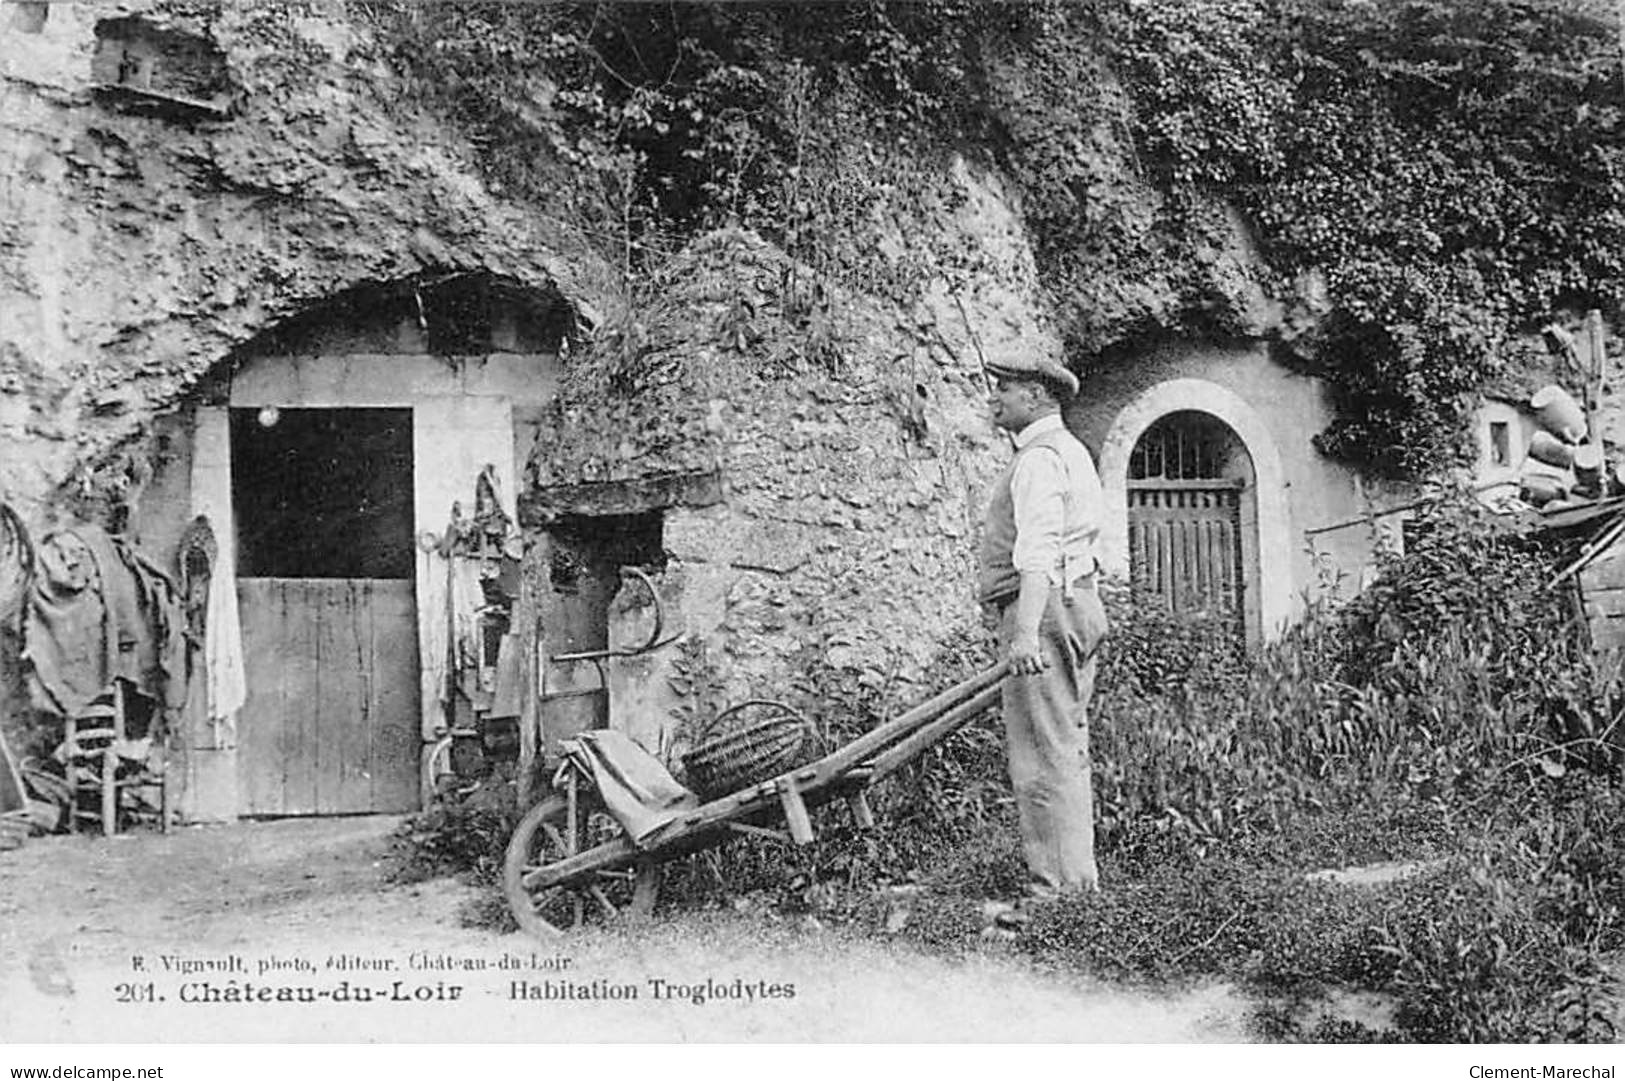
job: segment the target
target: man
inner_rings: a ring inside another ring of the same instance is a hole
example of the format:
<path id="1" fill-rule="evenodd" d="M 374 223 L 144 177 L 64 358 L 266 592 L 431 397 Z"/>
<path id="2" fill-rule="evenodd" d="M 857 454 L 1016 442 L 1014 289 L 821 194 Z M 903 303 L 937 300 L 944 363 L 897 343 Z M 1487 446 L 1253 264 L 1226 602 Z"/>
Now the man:
<path id="1" fill-rule="evenodd" d="M 1096 548 L 1102 505 L 1100 481 L 1088 451 L 1063 426 L 1060 407 L 1078 391 L 1078 378 L 1057 362 L 1046 358 L 989 367 L 996 383 L 989 400 L 995 424 L 1014 434 L 1016 455 L 993 492 L 983 533 L 979 599 L 999 612 L 999 647 L 1009 658 L 1011 673 L 1002 686 L 1009 768 L 1016 798 L 1031 895 L 1041 899 L 1099 887 L 1093 848 L 1093 817 L 1086 710 L 1093 688 L 1096 650 L 1106 632 L 1106 617 L 1095 585 Z"/>

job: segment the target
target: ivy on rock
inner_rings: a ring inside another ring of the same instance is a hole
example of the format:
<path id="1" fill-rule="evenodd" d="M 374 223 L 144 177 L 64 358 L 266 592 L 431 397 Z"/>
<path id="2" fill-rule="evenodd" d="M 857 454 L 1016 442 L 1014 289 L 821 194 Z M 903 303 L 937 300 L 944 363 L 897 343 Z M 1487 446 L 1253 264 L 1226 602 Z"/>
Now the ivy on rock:
<path id="1" fill-rule="evenodd" d="M 466 128 L 490 175 L 600 245 L 634 287 L 690 237 L 736 222 L 780 244 L 800 263 L 846 286 L 905 302 L 928 282 L 967 274 L 975 257 L 920 230 L 899 237 L 884 225 L 952 197 L 938 167 L 955 152 L 996 168 L 1014 183 L 1044 283 L 1076 363 L 1153 335 L 1258 333 L 1247 299 L 1261 287 L 1283 297 L 1306 271 L 1325 281 L 1333 311 L 1297 357 L 1330 380 L 1341 399 L 1340 419 L 1320 438 L 1323 450 L 1387 474 L 1414 475 L 1446 464 L 1469 394 L 1505 371 L 1509 339 L 1570 306 L 1618 312 L 1625 301 L 1625 64 L 1605 0 L 1413 0 L 1380 6 L 1351 0 L 1044 0 L 1018 5 L 968 3 L 424 5 L 369 4 L 401 76 Z M 1233 209 L 1249 223 L 1267 266 L 1238 255 Z"/>

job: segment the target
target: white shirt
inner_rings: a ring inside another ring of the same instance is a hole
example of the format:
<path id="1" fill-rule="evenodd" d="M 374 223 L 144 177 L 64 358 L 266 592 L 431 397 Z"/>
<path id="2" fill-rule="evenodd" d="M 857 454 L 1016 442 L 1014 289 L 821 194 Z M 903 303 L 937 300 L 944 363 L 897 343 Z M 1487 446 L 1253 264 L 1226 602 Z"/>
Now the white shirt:
<path id="1" fill-rule="evenodd" d="M 1016 530 L 1011 562 L 1019 573 L 1045 573 L 1053 585 L 1064 585 L 1063 566 L 1066 578 L 1074 579 L 1094 571 L 1096 564 L 1096 543 L 1101 525 L 1103 490 L 1089 451 L 1074 437 L 1049 441 L 1052 448 L 1021 454 L 1039 435 L 1065 430 L 1060 414 L 1050 414 L 1031 423 L 1014 437 L 1018 458 L 1010 479 Z"/>

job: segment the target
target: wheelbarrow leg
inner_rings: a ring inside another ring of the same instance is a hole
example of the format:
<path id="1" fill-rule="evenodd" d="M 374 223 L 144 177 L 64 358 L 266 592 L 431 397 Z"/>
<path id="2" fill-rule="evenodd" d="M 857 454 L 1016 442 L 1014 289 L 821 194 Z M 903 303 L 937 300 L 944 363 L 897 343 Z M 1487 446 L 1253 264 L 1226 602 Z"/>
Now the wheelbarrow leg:
<path id="1" fill-rule="evenodd" d="M 847 802 L 852 813 L 855 824 L 859 829 L 866 830 L 874 828 L 875 822 L 872 810 L 867 800 L 866 793 L 860 790 L 852 793 L 847 797 Z"/>
<path id="2" fill-rule="evenodd" d="M 652 916 L 661 883 L 662 871 L 660 864 L 651 858 L 639 862 L 636 867 L 632 899 L 626 910 L 627 922 L 636 923 L 644 922 Z"/>
<path id="3" fill-rule="evenodd" d="M 798 845 L 806 845 L 812 843 L 815 836 L 806 805 L 792 778 L 786 777 L 778 781 L 778 793 L 792 840 Z"/>

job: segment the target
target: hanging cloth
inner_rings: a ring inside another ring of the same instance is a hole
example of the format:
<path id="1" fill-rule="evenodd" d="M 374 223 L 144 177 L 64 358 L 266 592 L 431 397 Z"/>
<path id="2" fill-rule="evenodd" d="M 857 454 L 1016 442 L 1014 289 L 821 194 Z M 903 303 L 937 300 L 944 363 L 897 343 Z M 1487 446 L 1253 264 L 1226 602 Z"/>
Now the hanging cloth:
<path id="1" fill-rule="evenodd" d="M 21 621 L 34 562 L 34 554 L 25 525 L 9 504 L 0 503 L 0 649 L 6 652 L 0 660 L 0 675 L 9 687 L 16 668 Z M 0 814 L 21 810 L 27 807 L 26 789 L 16 759 L 6 742 L 4 732 L 0 728 Z"/>
<path id="2" fill-rule="evenodd" d="M 109 572 L 104 584 L 97 557 L 78 530 L 60 530 L 44 537 L 37 550 L 37 567 L 24 616 L 24 657 L 30 666 L 29 691 L 35 708 L 60 716 L 76 715 L 120 674 L 120 649 L 133 647 L 134 628 L 120 622 L 136 611 L 133 584 L 126 575 L 117 573 L 120 563 L 108 547 L 105 557 Z"/>
<path id="3" fill-rule="evenodd" d="M 234 581 L 227 561 L 223 561 L 209 517 L 199 514 L 182 535 L 178 553 L 181 576 L 181 590 L 186 608 L 188 633 L 201 656 L 203 670 L 201 682 L 210 737 L 206 749 L 230 749 L 236 745 L 235 716 L 247 700 L 247 691 L 240 622 Z"/>
<path id="4" fill-rule="evenodd" d="M 168 575 L 133 547 L 115 539 L 114 547 L 133 582 L 144 633 L 140 638 L 144 651 L 136 658 L 142 677 L 138 684 L 165 709 L 178 710 L 185 706 L 187 695 L 185 618 L 177 588 Z"/>
<path id="5" fill-rule="evenodd" d="M 246 701 L 247 691 L 240 622 L 235 586 L 231 575 L 217 574 L 212 576 L 209 589 L 204 650 L 206 671 L 207 710 L 211 723 L 223 732 L 223 746 L 235 745 L 235 717 Z"/>
<path id="6" fill-rule="evenodd" d="M 660 761 L 622 732 L 606 729 L 581 733 L 559 745 L 560 752 L 576 768 L 589 775 L 606 808 L 639 847 L 647 848 L 652 834 L 699 805 L 699 799 L 675 780 Z"/>
<path id="7" fill-rule="evenodd" d="M 19 632 L 28 589 L 35 563 L 35 553 L 26 528 L 18 515 L 9 504 L 0 503 L 0 628 L 13 632 Z"/>

